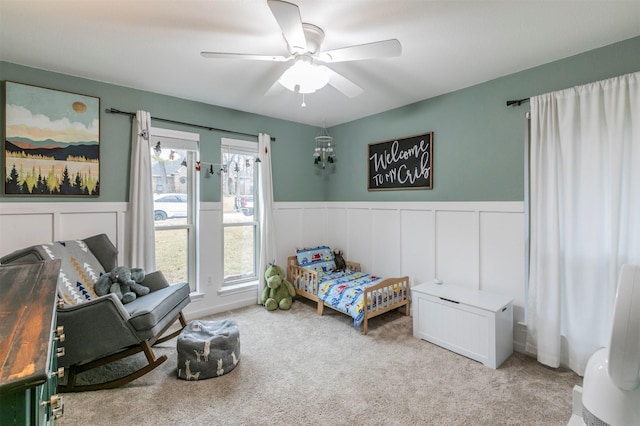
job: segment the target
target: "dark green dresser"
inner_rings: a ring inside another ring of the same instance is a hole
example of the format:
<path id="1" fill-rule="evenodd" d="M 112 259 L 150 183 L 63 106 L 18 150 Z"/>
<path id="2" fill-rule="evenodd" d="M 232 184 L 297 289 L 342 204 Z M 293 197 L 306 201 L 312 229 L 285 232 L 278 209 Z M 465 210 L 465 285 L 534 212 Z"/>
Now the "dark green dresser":
<path id="1" fill-rule="evenodd" d="M 56 328 L 57 284 L 60 267 L 60 261 L 44 261 L 34 263 L 22 264 L 0 265 L 0 425 L 52 425 L 63 412 L 62 398 L 57 394 L 57 381 L 64 373 L 63 369 L 57 370 L 57 357 L 63 355 L 63 348 L 57 349 L 57 341 L 64 341 L 64 331 Z"/>

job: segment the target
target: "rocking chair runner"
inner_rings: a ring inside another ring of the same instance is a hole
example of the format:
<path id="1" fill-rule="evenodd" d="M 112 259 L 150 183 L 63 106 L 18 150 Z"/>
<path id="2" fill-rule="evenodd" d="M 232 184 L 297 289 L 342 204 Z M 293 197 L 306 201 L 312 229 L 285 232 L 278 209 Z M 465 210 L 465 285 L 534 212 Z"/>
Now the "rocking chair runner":
<path id="1" fill-rule="evenodd" d="M 60 343 L 66 353 L 57 363 L 65 368 L 66 384 L 58 385 L 61 392 L 69 392 L 115 388 L 134 380 L 159 366 L 168 358 L 165 354 L 157 358 L 152 349 L 153 345 L 166 341 L 178 335 L 187 324 L 182 310 L 190 301 L 188 283 L 170 285 L 159 270 L 147 274 L 141 284 L 150 288 L 150 293 L 124 305 L 114 293 L 98 297 L 89 289 L 82 288 L 81 294 L 88 300 L 69 305 L 71 299 L 68 295 L 61 299 L 57 312 L 57 324 L 64 327 L 65 341 Z M 76 385 L 77 374 L 134 354 L 140 352 L 145 354 L 147 361 L 145 366 L 120 378 L 97 384 Z M 91 251 L 89 263 L 94 260 L 100 263 L 95 268 L 103 268 L 100 272 L 111 271 L 117 264 L 117 250 L 104 233 L 74 243 Z M 46 245 L 35 245 L 17 251 L 0 258 L 0 263 L 25 263 L 51 259 L 54 254 Z M 83 264 L 82 254 L 80 250 L 74 253 L 73 264 Z M 177 320 L 181 323 L 179 329 L 163 337 L 163 335 Z M 62 288 L 59 282 L 59 295 Z"/>

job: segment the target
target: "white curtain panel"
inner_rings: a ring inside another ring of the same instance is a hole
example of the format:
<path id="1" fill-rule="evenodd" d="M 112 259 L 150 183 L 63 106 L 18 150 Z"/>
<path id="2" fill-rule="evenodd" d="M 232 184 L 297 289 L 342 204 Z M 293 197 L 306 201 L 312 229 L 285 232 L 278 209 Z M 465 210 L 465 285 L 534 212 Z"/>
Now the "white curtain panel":
<path id="1" fill-rule="evenodd" d="M 265 284 L 264 275 L 266 269 L 269 263 L 276 261 L 275 237 L 276 233 L 274 228 L 273 209 L 274 204 L 273 199 L 272 169 L 271 160 L 271 139 L 269 134 L 260 133 L 258 136 L 258 157 L 260 161 L 258 164 L 258 180 L 259 206 L 260 250 L 258 294 L 258 304 L 261 304 L 261 295 Z M 279 264 L 281 267 L 286 268 L 286 264 Z"/>
<path id="2" fill-rule="evenodd" d="M 155 235 L 153 215 L 153 196 L 150 135 L 151 117 L 147 111 L 137 111 L 135 118 L 133 119 L 132 134 L 131 160 L 128 223 L 129 266 L 142 268 L 146 271 L 155 271 Z"/>
<path id="3" fill-rule="evenodd" d="M 531 98 L 530 195 L 530 252 L 526 350 L 535 353 L 540 362 L 553 368 L 563 364 L 582 376 L 589 357 L 599 348 L 608 345 L 619 270 L 623 263 L 640 263 L 640 72 Z"/>

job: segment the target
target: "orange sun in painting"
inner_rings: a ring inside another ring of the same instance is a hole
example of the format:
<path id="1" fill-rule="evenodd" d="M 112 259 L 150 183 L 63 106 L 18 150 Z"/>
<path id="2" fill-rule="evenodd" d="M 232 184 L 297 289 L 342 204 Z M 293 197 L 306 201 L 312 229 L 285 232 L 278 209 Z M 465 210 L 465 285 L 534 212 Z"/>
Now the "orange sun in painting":
<path id="1" fill-rule="evenodd" d="M 72 106 L 73 110 L 78 113 L 83 113 L 87 110 L 87 106 L 83 102 L 77 101 L 72 104 Z"/>

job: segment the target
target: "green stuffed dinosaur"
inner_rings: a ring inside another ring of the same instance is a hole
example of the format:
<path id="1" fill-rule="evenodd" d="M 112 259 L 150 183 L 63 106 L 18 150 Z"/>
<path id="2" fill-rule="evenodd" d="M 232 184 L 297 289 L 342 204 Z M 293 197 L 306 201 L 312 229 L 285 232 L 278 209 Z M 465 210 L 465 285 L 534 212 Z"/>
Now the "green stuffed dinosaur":
<path id="1" fill-rule="evenodd" d="M 273 263 L 271 263 L 265 272 L 265 277 L 266 285 L 262 293 L 261 300 L 267 310 L 272 311 L 278 309 L 287 310 L 291 308 L 295 294 L 295 290 L 293 286 L 290 282 L 286 281 L 284 271 L 281 267 Z"/>

